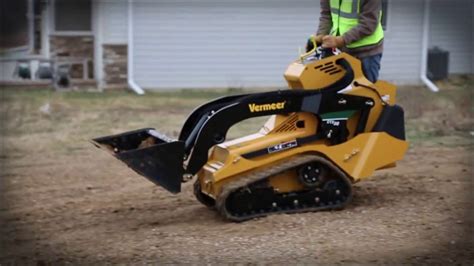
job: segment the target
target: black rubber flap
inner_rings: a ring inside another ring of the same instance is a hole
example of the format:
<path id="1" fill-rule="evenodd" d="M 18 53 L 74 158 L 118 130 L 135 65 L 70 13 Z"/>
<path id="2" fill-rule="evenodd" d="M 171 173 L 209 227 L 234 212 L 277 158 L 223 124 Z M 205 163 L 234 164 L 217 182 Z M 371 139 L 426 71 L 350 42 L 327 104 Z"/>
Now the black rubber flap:
<path id="1" fill-rule="evenodd" d="M 399 105 L 389 106 L 387 104 L 384 108 L 372 131 L 375 132 L 385 132 L 394 137 L 401 140 L 405 140 L 405 130 L 404 115 L 404 111 Z"/>
<path id="2" fill-rule="evenodd" d="M 171 192 L 176 193 L 180 192 L 182 179 L 184 171 L 183 167 L 184 153 L 184 141 L 173 141 L 165 136 L 160 134 L 153 129 L 141 129 L 120 134 L 93 139 L 94 144 L 101 148 L 105 148 L 112 152 L 115 157 L 122 161 L 139 174 L 145 177 L 154 183 L 161 186 Z"/>

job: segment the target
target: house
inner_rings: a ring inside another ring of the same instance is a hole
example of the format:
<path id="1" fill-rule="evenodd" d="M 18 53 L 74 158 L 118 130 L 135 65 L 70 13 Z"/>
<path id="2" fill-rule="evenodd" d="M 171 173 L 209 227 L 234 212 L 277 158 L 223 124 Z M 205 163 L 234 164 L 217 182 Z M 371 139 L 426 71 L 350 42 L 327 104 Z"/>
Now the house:
<path id="1" fill-rule="evenodd" d="M 217 87 L 285 87 L 283 73 L 288 63 L 295 59 L 308 36 L 316 30 L 319 14 L 319 2 L 314 0 L 287 1 L 283 0 L 128 0 L 82 0 L 78 1 L 62 0 L 2 0 L 2 9 L 7 11 L 2 14 L 2 40 L 0 50 L 1 81 L 18 80 L 12 76 L 20 61 L 28 65 L 33 74 L 45 63 L 66 62 L 71 65 L 70 74 L 72 78 L 92 81 L 101 88 L 130 87 L 135 90 L 148 89 L 202 88 Z M 385 51 L 382 62 L 381 78 L 400 84 L 420 84 L 425 74 L 428 48 L 438 47 L 449 52 L 449 74 L 474 74 L 473 32 L 474 2 L 470 0 L 384 0 Z"/>

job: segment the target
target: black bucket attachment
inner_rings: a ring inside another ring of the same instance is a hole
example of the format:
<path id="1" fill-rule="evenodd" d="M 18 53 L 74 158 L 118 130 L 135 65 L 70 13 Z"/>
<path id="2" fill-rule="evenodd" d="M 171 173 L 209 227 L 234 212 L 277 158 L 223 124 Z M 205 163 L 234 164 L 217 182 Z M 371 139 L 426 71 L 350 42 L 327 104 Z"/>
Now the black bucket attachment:
<path id="1" fill-rule="evenodd" d="M 139 174 L 145 177 L 154 183 L 163 187 L 173 193 L 180 193 L 184 170 L 183 166 L 184 156 L 184 141 L 175 141 L 159 133 L 151 128 L 146 128 L 115 135 L 102 137 L 93 139 L 93 143 L 100 148 L 104 148 L 112 152 L 115 157 L 122 161 Z"/>

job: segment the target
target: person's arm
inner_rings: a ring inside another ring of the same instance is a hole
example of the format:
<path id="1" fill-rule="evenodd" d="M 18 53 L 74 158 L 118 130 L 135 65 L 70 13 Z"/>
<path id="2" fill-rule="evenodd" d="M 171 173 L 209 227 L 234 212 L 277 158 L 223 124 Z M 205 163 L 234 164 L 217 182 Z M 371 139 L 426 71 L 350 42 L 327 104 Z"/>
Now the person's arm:
<path id="1" fill-rule="evenodd" d="M 359 22 L 357 26 L 345 33 L 342 37 L 346 46 L 374 33 L 378 26 L 380 13 L 382 6 L 381 0 L 361 0 L 361 11 L 359 15 Z"/>
<path id="2" fill-rule="evenodd" d="M 330 5 L 329 0 L 320 0 L 320 13 L 319 26 L 316 35 L 318 36 L 322 36 L 327 35 L 330 33 L 332 26 L 332 22 Z"/>

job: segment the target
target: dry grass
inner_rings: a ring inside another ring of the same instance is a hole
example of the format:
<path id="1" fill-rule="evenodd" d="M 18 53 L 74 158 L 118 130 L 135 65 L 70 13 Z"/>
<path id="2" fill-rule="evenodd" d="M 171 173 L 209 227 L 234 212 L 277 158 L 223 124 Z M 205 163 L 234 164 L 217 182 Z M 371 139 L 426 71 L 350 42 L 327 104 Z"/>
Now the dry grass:
<path id="1" fill-rule="evenodd" d="M 145 96 L 139 96 L 126 92 L 93 93 L 89 92 L 52 92 L 47 90 L 29 91 L 22 90 L 18 91 L 6 89 L 2 91 L 3 96 L 0 108 L 3 124 L 2 138 L 5 146 L 1 153 L 11 156 L 21 151 L 48 154 L 54 153 L 58 155 L 89 148 L 88 140 L 94 137 L 112 134 L 144 127 L 155 127 L 163 133 L 173 137 L 177 136 L 188 114 L 196 107 L 214 98 L 242 91 L 186 91 L 159 93 L 149 93 Z M 243 133 L 258 130 L 264 119 L 258 119 L 255 121 L 245 122 L 236 129 L 232 128 L 229 135 L 230 139 Z"/>
<path id="2" fill-rule="evenodd" d="M 230 94 L 243 93 L 243 91 L 235 89 L 216 91 L 199 91 L 185 90 L 174 92 L 149 93 L 145 96 L 139 96 L 126 92 L 93 93 L 89 92 L 65 92 L 61 93 L 42 90 L 35 91 L 3 89 L 0 110 L 2 117 L 2 138 L 7 140 L 3 154 L 14 154 L 22 145 L 26 146 L 24 150 L 47 153 L 51 151 L 64 153 L 85 148 L 88 140 L 94 137 L 145 127 L 154 127 L 173 138 L 177 136 L 188 114 L 196 107 L 214 98 Z M 474 77 L 461 77 L 449 82 L 441 83 L 442 92 L 435 94 L 422 87 L 404 87 L 399 90 L 399 102 L 406 111 L 408 140 L 415 142 L 432 141 L 441 136 L 468 137 L 473 128 L 472 123 L 474 83 Z M 229 136 L 231 138 L 257 130 L 266 118 L 259 118 L 245 122 L 231 129 Z M 21 145 L 16 141 L 8 141 L 13 139 L 20 140 Z"/>

